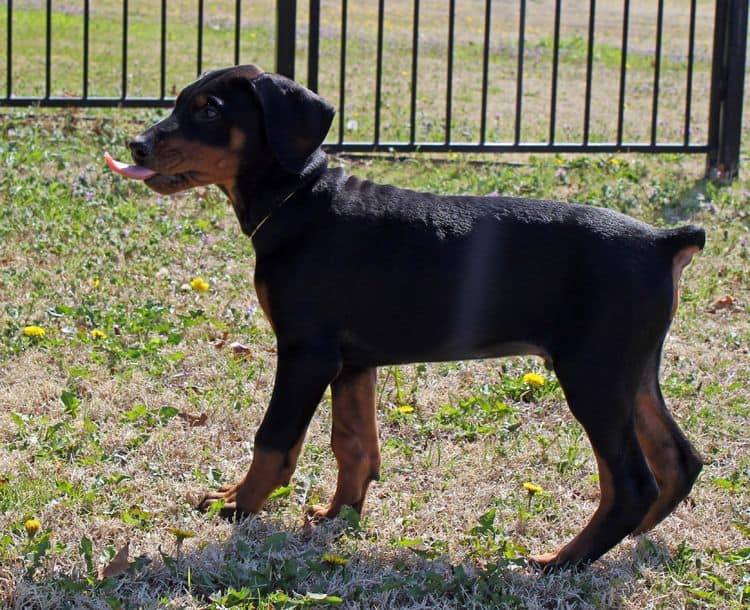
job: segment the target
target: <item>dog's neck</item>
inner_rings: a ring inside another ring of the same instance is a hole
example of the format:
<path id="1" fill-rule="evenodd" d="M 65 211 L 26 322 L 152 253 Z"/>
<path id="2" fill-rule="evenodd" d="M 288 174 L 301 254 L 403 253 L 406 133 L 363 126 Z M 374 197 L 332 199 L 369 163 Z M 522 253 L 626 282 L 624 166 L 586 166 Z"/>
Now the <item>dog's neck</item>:
<path id="1" fill-rule="evenodd" d="M 317 149 L 307 160 L 301 172 L 295 175 L 291 175 L 274 162 L 259 172 L 257 168 L 241 170 L 234 184 L 220 186 L 231 201 L 243 232 L 250 237 L 257 252 L 269 245 L 263 235 L 273 215 L 299 192 L 315 182 L 327 168 L 327 156 L 321 149 Z"/>

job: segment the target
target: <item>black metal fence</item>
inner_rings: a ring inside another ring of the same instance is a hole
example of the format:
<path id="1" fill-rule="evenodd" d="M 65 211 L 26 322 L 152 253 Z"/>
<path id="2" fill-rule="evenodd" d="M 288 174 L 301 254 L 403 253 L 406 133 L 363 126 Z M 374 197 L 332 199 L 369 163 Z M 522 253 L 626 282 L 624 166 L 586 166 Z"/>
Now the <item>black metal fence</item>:
<path id="1" fill-rule="evenodd" d="M 346 0 L 226 0 L 96 1 L 7 0 L 0 8 L 0 41 L 5 37 L 5 58 L 0 57 L 0 71 L 5 73 L 5 90 L 0 105 L 170 107 L 177 90 L 202 70 L 232 63 L 253 63 L 294 76 L 338 107 L 338 119 L 326 145 L 331 151 L 536 152 L 682 152 L 707 154 L 710 169 L 727 177 L 736 174 L 740 152 L 748 13 L 748 0 L 654 0 L 650 8 L 630 0 L 387 0 L 357 3 Z"/>

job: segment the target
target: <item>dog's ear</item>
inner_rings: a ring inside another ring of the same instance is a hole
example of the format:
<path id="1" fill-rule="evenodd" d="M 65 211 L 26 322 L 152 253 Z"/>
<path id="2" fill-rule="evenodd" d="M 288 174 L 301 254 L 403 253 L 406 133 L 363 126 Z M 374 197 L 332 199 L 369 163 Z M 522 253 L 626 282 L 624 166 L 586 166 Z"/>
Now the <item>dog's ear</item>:
<path id="1" fill-rule="evenodd" d="M 302 170 L 307 159 L 322 143 L 330 127 L 335 111 L 332 105 L 314 93 L 282 75 L 265 73 L 250 81 L 263 111 L 266 135 L 271 150 L 282 167 L 290 173 L 299 174 Z"/>

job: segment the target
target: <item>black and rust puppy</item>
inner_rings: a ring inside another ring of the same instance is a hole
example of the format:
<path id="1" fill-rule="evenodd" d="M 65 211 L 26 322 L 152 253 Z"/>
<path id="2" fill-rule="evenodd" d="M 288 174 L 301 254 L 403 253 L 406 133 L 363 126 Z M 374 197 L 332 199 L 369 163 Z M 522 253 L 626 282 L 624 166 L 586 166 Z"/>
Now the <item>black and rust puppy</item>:
<path id="1" fill-rule="evenodd" d="M 597 459 L 601 492 L 600 506 L 582 532 L 556 552 L 531 558 L 536 564 L 547 567 L 592 562 L 629 534 L 646 531 L 665 518 L 688 493 L 703 463 L 667 411 L 658 383 L 661 349 L 676 307 L 681 271 L 704 245 L 705 233 L 699 228 L 658 229 L 611 211 L 578 205 L 501 197 L 439 196 L 361 181 L 339 169 L 329 169 L 321 146 L 335 111 L 326 101 L 286 78 L 247 65 L 210 72 L 181 91 L 172 114 L 130 142 L 135 167 L 110 161 L 112 167 L 165 195 L 207 183 L 218 185 L 231 201 L 243 231 L 251 237 L 256 252 L 255 289 L 278 340 L 277 372 L 270 404 L 256 435 L 251 468 L 239 483 L 208 494 L 200 506 L 205 509 L 221 498 L 226 512 L 257 513 L 271 491 L 291 478 L 309 422 L 327 386 L 332 387 L 333 413 L 332 445 L 339 467 L 337 487 L 329 505 L 313 507 L 314 517 L 334 517 L 344 504 L 361 511 L 369 483 L 378 478 L 380 459 L 375 407 L 376 368 L 381 365 L 531 354 L 541 356 L 554 368 L 573 414 L 585 428 Z"/>

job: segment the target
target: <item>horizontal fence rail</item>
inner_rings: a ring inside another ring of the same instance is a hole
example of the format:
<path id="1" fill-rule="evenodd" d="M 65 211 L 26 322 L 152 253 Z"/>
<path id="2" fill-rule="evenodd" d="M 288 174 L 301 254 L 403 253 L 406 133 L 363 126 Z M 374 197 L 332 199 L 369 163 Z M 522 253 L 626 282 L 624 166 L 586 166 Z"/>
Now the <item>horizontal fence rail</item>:
<path id="1" fill-rule="evenodd" d="M 681 2 L 621 0 L 376 0 L 365 2 L 342 0 L 222 0 L 208 3 L 203 0 L 109 0 L 66 2 L 7 0 L 0 8 L 0 38 L 6 51 L 0 67 L 6 81 L 0 106 L 110 107 L 171 107 L 178 90 L 206 69 L 248 62 L 295 77 L 337 106 L 338 117 L 326 142 L 328 150 L 346 152 L 658 152 L 706 154 L 712 172 L 734 176 L 739 162 L 748 18 L 747 0 L 685 0 Z"/>

